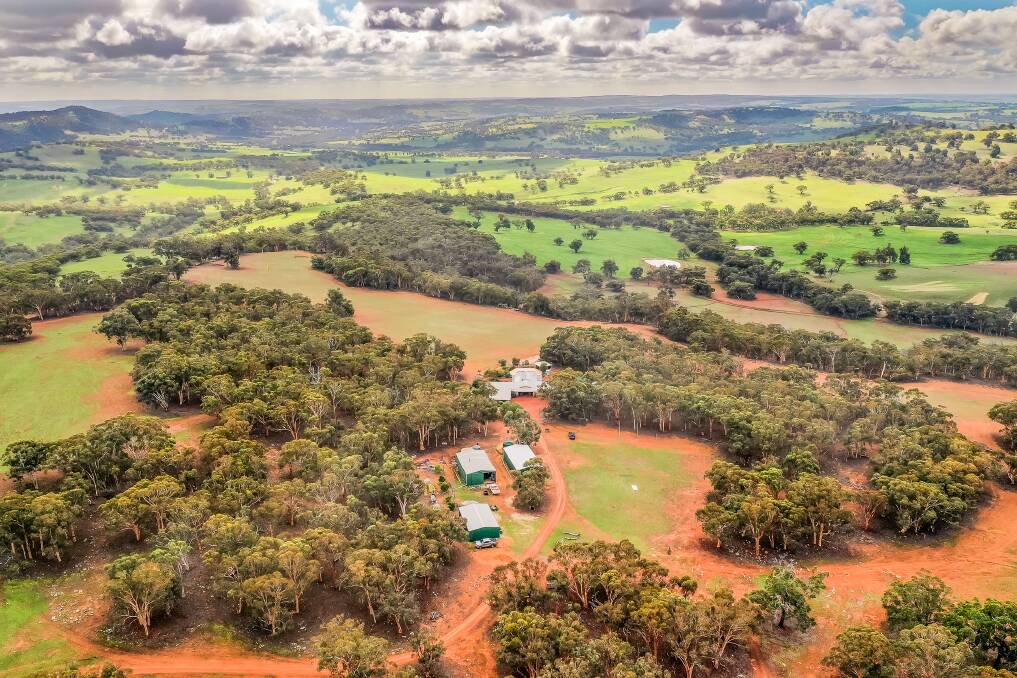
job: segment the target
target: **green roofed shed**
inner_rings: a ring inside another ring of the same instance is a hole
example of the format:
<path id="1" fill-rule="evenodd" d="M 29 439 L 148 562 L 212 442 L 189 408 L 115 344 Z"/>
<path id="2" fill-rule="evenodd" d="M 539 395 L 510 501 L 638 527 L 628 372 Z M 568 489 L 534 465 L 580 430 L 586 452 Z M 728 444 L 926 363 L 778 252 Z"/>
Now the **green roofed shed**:
<path id="1" fill-rule="evenodd" d="M 455 466 L 457 474 L 464 484 L 468 486 L 476 486 L 496 480 L 496 471 L 486 452 L 478 444 L 470 448 L 464 448 L 455 456 Z"/>
<path id="2" fill-rule="evenodd" d="M 470 541 L 476 541 L 486 538 L 501 538 L 501 529 L 489 505 L 478 503 L 472 503 L 459 506 L 458 512 L 465 522 Z"/>

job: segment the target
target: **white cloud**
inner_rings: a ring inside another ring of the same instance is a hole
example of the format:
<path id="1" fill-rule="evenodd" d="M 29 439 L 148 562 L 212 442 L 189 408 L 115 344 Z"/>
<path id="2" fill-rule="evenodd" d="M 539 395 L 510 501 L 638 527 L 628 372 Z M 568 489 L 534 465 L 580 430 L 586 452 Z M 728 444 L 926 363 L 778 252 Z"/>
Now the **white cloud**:
<path id="1" fill-rule="evenodd" d="M 433 82 L 434 95 L 472 95 L 480 83 L 490 95 L 503 83 L 521 83 L 538 96 L 579 88 L 592 93 L 609 93 L 636 83 L 673 92 L 675 82 L 749 83 L 809 81 L 830 83 L 951 79 L 1013 81 L 1017 54 L 1012 36 L 1017 32 L 1017 7 L 989 10 L 931 10 L 914 29 L 903 33 L 905 10 L 898 0 L 617 0 L 361 0 L 350 8 L 336 2 L 334 19 L 322 12 L 318 0 L 80 0 L 76 2 L 0 0 L 0 82 L 46 83 L 59 72 L 81 84 L 110 81 L 164 83 L 182 95 L 216 83 L 221 91 L 236 83 L 254 83 L 266 94 L 295 81 L 326 85 L 355 81 L 383 92 L 402 83 L 422 92 Z M 651 32 L 651 19 L 670 19 L 676 26 Z"/>
<path id="2" fill-rule="evenodd" d="M 110 46 L 119 46 L 129 44 L 133 39 L 131 35 L 117 19 L 109 19 L 96 34 L 96 39 L 105 45 Z"/>

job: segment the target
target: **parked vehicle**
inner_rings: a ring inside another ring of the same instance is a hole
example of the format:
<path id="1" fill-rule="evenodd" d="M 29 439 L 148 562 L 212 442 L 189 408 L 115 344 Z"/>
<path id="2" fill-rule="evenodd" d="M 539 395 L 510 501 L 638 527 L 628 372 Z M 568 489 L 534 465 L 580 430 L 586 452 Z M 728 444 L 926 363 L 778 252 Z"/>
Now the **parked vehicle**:
<path id="1" fill-rule="evenodd" d="M 498 484 L 494 483 L 487 483 L 484 487 L 483 495 L 491 495 L 495 496 L 500 495 L 500 488 Z"/>
<path id="2" fill-rule="evenodd" d="M 475 548 L 480 549 L 492 548 L 497 546 L 498 540 L 493 538 L 485 538 L 478 541 L 474 542 Z"/>
<path id="3" fill-rule="evenodd" d="M 576 440 L 576 434 L 574 431 L 570 431 L 569 430 L 568 435 L 569 440 Z"/>

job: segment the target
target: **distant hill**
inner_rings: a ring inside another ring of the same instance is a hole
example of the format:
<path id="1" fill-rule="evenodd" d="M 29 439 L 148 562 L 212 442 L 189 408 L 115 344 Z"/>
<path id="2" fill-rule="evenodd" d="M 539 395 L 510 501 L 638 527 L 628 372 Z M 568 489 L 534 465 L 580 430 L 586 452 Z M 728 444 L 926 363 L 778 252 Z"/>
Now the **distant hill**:
<path id="1" fill-rule="evenodd" d="M 0 115 L 0 150 L 12 150 L 24 147 L 34 143 L 52 143 L 70 140 L 73 133 L 116 133 L 140 127 L 138 123 L 121 116 L 81 106 L 68 106 L 49 111 L 24 111 Z"/>

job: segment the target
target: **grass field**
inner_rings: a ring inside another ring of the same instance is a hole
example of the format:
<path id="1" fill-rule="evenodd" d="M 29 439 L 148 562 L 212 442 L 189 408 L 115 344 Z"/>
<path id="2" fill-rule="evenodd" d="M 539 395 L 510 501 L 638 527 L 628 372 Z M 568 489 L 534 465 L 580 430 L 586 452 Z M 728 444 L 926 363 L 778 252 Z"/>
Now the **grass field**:
<path id="1" fill-rule="evenodd" d="M 11 442 L 23 439 L 54 440 L 83 431 L 111 408 L 121 413 L 120 406 L 134 402 L 129 375 L 132 364 L 131 353 L 120 351 L 92 330 L 101 318 L 101 314 L 88 314 L 35 324 L 35 337 L 23 343 L 0 346 L 0 450 Z M 107 380 L 117 380 L 115 392 L 108 394 L 101 392 Z"/>
<path id="2" fill-rule="evenodd" d="M 657 437 L 651 433 L 642 435 L 618 434 L 605 425 L 578 428 L 578 440 L 555 440 L 556 450 L 560 446 L 564 456 L 563 470 L 570 500 L 579 519 L 576 523 L 588 522 L 601 535 L 614 539 L 629 539 L 643 552 L 651 551 L 651 537 L 668 533 L 672 526 L 667 509 L 676 494 L 695 480 L 685 469 L 680 451 L 682 439 Z"/>
<path id="3" fill-rule="evenodd" d="M 44 244 L 51 243 L 58 243 L 62 238 L 83 232 L 81 217 L 72 215 L 49 216 L 45 218 L 21 212 L 0 212 L 0 239 L 10 244 L 21 244 L 34 249 Z"/>
<path id="4" fill-rule="evenodd" d="M 723 238 L 736 240 L 742 245 L 768 245 L 774 248 L 775 257 L 789 266 L 799 267 L 801 262 L 815 252 L 822 251 L 829 255 L 827 263 L 840 256 L 848 261 L 840 273 L 834 277 L 833 284 L 850 283 L 858 288 L 884 297 L 934 301 L 965 301 L 980 292 L 988 292 L 987 304 L 1001 305 L 1011 296 L 1017 295 L 1017 266 L 987 262 L 991 254 L 1000 244 L 1017 243 L 1017 231 L 1001 229 L 965 229 L 959 231 L 961 244 L 945 245 L 937 242 L 944 229 L 910 228 L 905 231 L 895 228 L 887 229 L 885 236 L 875 237 L 867 227 L 816 226 L 776 232 L 722 232 Z M 890 281 L 874 280 L 880 265 L 856 266 L 850 256 L 860 250 L 873 250 L 888 244 L 896 247 L 907 246 L 912 256 L 912 265 L 889 265 L 897 270 L 897 279 Z M 809 247 L 801 256 L 792 247 L 799 241 L 806 242 Z"/>
<path id="5" fill-rule="evenodd" d="M 485 212 L 480 231 L 494 235 L 503 250 L 511 254 L 520 255 L 528 252 L 536 257 L 539 266 L 550 260 L 560 261 L 563 271 L 570 271 L 577 260 L 588 259 L 597 271 L 605 259 L 613 259 L 619 266 L 617 277 L 627 280 L 631 268 L 638 266 L 648 270 L 643 258 L 675 258 L 682 245 L 667 233 L 649 228 L 593 229 L 599 234 L 592 241 L 581 236 L 585 228 L 576 229 L 567 221 L 544 218 L 533 218 L 536 227 L 533 232 L 520 228 L 503 229 L 496 233 L 493 228 L 498 217 L 497 213 Z M 568 248 L 568 243 L 578 238 L 583 244 L 578 254 Z M 464 219 L 472 219 L 465 209 L 457 208 L 456 215 Z M 566 244 L 559 246 L 554 244 L 554 239 L 560 237 Z M 511 219 L 521 223 L 523 219 Z"/>
<path id="6" fill-rule="evenodd" d="M 26 676 L 46 675 L 65 667 L 70 662 L 78 658 L 72 646 L 65 640 L 56 636 L 47 627 L 44 618 L 48 605 L 43 589 L 38 582 L 26 580 L 15 580 L 4 583 L 0 592 L 0 669 L 0 675 L 11 678 Z"/>
<path id="7" fill-rule="evenodd" d="M 122 253 L 110 252 L 99 257 L 77 261 L 69 262 L 61 267 L 61 273 L 65 275 L 72 273 L 84 271 L 92 271 L 104 277 L 117 277 L 128 267 L 123 258 L 129 254 L 137 256 L 147 256 L 152 254 L 153 250 L 146 248 L 136 248 Z"/>

